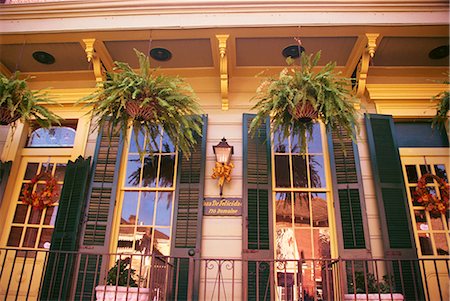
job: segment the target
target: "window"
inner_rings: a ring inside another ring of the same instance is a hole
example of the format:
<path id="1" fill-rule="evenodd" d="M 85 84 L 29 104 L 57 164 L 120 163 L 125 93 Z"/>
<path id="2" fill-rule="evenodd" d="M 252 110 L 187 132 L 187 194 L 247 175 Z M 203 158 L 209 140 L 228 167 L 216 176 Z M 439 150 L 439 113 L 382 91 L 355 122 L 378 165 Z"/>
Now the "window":
<path id="1" fill-rule="evenodd" d="M 49 249 L 58 207 L 58 202 L 44 209 L 37 209 L 27 204 L 23 204 L 19 199 L 21 193 L 17 193 L 18 196 L 16 200 L 15 211 L 7 242 L 7 247 L 16 247 L 34 249 Z M 51 172 L 56 179 L 59 187 L 58 191 L 60 192 L 63 182 L 66 164 L 53 162 L 49 163 L 41 162 L 32 162 L 27 162 L 23 178 L 19 187 L 23 187 L 24 184 L 29 183 L 34 176 L 44 171 Z M 39 181 L 34 189 L 39 190 L 46 181 Z"/>
<path id="2" fill-rule="evenodd" d="M 273 139 L 273 157 L 274 175 L 273 184 L 275 216 L 275 256 L 277 260 L 289 260 L 330 258 L 330 235 L 328 218 L 329 214 L 329 190 L 326 180 L 325 163 L 320 123 L 313 125 L 312 138 L 308 134 L 304 137 L 294 133 L 287 139 L 283 139 L 281 134 L 275 133 Z M 321 272 L 322 266 L 320 261 L 313 262 L 308 260 L 303 263 L 303 267 L 297 267 L 295 261 L 288 262 L 282 266 L 278 267 L 278 271 L 282 273 L 295 273 L 299 270 L 303 270 L 303 294 L 312 296 L 317 292 L 321 282 Z M 307 147 L 305 151 L 300 151 L 303 139 L 307 139 Z M 289 295 L 289 291 L 279 291 L 279 295 Z M 282 285 L 278 283 L 279 289 L 283 290 Z M 282 300 L 293 300 L 292 297 Z"/>
<path id="3" fill-rule="evenodd" d="M 448 182 L 447 166 L 448 158 L 430 157 L 423 156 L 414 158 L 402 158 L 405 181 L 407 188 L 408 199 L 410 203 L 412 220 L 416 242 L 417 249 L 420 257 L 435 256 L 448 258 L 449 252 L 450 233 L 448 221 L 450 216 L 448 210 L 446 215 L 442 214 L 432 214 L 426 210 L 424 206 L 415 200 L 414 195 L 418 181 L 424 174 L 430 173 L 438 176 Z M 427 182 L 427 187 L 430 192 L 440 197 L 440 193 L 438 183 L 434 180 L 430 178 Z"/>
<path id="4" fill-rule="evenodd" d="M 71 126 L 69 124 L 66 126 L 55 126 L 48 129 L 42 128 L 38 128 L 32 131 L 27 143 L 27 147 L 37 148 L 44 147 L 73 147 L 75 138 L 76 130 L 76 123 Z"/>
<path id="5" fill-rule="evenodd" d="M 395 120 L 395 132 L 398 144 L 398 147 L 448 147 L 449 143 L 447 135 L 445 129 L 432 128 L 431 121 L 424 119 L 413 120 L 405 119 Z"/>
<path id="6" fill-rule="evenodd" d="M 121 186 L 122 200 L 120 222 L 117 243 L 117 252 L 121 253 L 138 255 L 133 258 L 132 265 L 135 270 L 140 272 L 143 278 L 147 277 L 149 264 L 147 256 L 153 254 L 157 256 L 168 256 L 170 252 L 172 225 L 173 207 L 175 191 L 175 178 L 177 163 L 177 153 L 174 146 L 166 134 L 158 136 L 155 142 L 155 148 L 152 155 L 146 154 L 141 159 L 133 135 L 129 140 L 129 146 L 126 156 L 125 177 Z M 147 138 L 140 134 L 139 141 L 143 142 Z M 140 262 L 143 255 L 144 262 Z"/>

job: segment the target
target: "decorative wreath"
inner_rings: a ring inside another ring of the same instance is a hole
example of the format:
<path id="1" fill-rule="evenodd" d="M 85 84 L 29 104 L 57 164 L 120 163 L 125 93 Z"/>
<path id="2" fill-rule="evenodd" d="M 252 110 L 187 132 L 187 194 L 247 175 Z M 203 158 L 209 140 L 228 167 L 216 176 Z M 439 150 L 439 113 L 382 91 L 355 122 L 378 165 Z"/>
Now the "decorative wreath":
<path id="1" fill-rule="evenodd" d="M 55 179 L 50 172 L 41 172 L 41 173 L 32 178 L 30 183 L 25 184 L 22 190 L 20 199 L 23 203 L 31 206 L 36 209 L 43 209 L 55 203 L 58 199 L 59 194 L 56 177 Z M 39 181 L 45 181 L 45 185 L 43 189 L 35 189 L 35 187 Z"/>
<path id="2" fill-rule="evenodd" d="M 434 215 L 445 214 L 449 207 L 449 190 L 450 186 L 446 181 L 438 176 L 428 173 L 422 176 L 419 180 L 415 193 L 415 197 L 416 201 L 423 205 L 427 211 Z M 427 179 L 431 179 L 435 179 L 439 186 L 441 198 L 437 197 L 437 195 L 430 193 L 430 191 L 427 187 Z"/>

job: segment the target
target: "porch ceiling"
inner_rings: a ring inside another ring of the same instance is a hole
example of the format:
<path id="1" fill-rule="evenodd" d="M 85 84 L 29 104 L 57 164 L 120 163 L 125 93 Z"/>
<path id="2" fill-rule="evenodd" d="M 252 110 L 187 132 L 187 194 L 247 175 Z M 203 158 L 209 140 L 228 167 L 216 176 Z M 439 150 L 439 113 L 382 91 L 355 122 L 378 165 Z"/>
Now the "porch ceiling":
<path id="1" fill-rule="evenodd" d="M 18 70 L 46 80 L 64 80 L 66 73 L 68 81 L 75 74 L 92 81 L 92 64 L 87 62 L 83 39 L 96 38 L 94 48 L 99 54 L 104 66 L 110 66 L 113 60 L 128 62 L 132 67 L 138 67 L 133 48 L 148 54 L 151 49 L 158 47 L 165 48 L 172 53 L 172 58 L 166 62 L 151 61 L 152 65 L 160 68 L 161 72 L 187 77 L 198 76 L 220 76 L 218 34 L 228 34 L 227 47 L 227 56 L 228 72 L 230 77 L 253 76 L 264 70 L 277 71 L 285 65 L 285 59 L 282 55 L 282 50 L 287 46 L 296 45 L 294 37 L 300 38 L 307 53 L 322 52 L 321 66 L 330 61 L 336 61 L 339 70 L 343 71 L 346 76 L 352 75 L 366 46 L 365 33 L 379 33 L 375 55 L 371 64 L 377 69 L 376 73 L 393 72 L 397 75 L 417 74 L 419 68 L 423 74 L 442 74 L 449 66 L 449 58 L 431 59 L 428 54 L 437 47 L 449 45 L 449 26 L 432 26 L 372 27 L 356 26 L 322 27 L 290 27 L 197 29 L 83 32 L 13 35 L 1 35 L 0 40 L 0 59 L 2 73 Z M 44 51 L 54 56 L 56 63 L 49 65 L 41 64 L 33 59 L 32 54 L 37 51 Z"/>

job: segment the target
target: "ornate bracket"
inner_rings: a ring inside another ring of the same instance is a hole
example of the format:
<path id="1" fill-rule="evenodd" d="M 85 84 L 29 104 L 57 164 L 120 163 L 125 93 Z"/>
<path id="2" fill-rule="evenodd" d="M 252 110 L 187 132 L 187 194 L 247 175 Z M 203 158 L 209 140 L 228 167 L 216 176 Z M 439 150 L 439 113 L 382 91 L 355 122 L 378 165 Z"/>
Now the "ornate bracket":
<path id="1" fill-rule="evenodd" d="M 94 75 L 98 86 L 100 86 L 103 80 L 103 76 L 102 67 L 101 61 L 95 50 L 94 45 L 97 39 L 93 38 L 89 38 L 91 39 L 83 39 L 84 46 L 87 57 L 87 62 L 92 62 L 93 66 Z"/>
<path id="2" fill-rule="evenodd" d="M 378 36 L 379 38 L 379 33 L 366 33 L 367 41 L 367 46 L 364 52 L 363 52 L 361 61 L 359 66 L 358 79 L 357 77 L 358 83 L 358 87 L 356 95 L 359 98 L 364 94 L 366 87 L 367 76 L 370 63 L 371 60 L 374 56 L 377 45 L 376 43 Z"/>
<path id="3" fill-rule="evenodd" d="M 215 35 L 219 42 L 219 53 L 220 55 L 219 60 L 220 74 L 221 88 L 222 106 L 222 110 L 229 110 L 228 93 L 228 89 L 229 85 L 228 80 L 228 73 L 227 50 L 227 40 L 229 37 L 229 35 Z"/>

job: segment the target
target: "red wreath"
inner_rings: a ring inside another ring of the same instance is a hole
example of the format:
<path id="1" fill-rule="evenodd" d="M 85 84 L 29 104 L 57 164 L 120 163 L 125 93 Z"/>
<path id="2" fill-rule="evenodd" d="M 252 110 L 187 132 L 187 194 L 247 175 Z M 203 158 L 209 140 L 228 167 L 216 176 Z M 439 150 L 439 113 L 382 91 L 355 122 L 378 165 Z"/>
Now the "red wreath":
<path id="1" fill-rule="evenodd" d="M 445 214 L 449 208 L 449 190 L 450 186 L 445 180 L 433 174 L 428 173 L 424 174 L 419 180 L 416 188 L 415 195 L 415 200 L 425 207 L 425 210 L 429 211 L 431 214 L 436 215 Z M 438 184 L 441 197 L 441 199 L 435 195 L 430 193 L 430 191 L 427 187 L 427 179 L 431 179 L 435 179 Z"/>
<path id="2" fill-rule="evenodd" d="M 41 173 L 32 178 L 30 183 L 25 184 L 22 190 L 20 199 L 23 203 L 31 206 L 36 209 L 43 209 L 55 203 L 58 199 L 59 194 L 56 177 L 55 179 L 50 172 L 41 172 Z M 38 191 L 35 187 L 39 181 L 45 181 L 45 187 L 41 190 Z"/>

